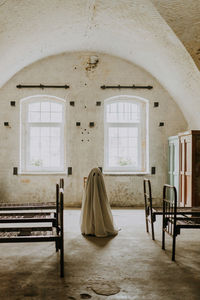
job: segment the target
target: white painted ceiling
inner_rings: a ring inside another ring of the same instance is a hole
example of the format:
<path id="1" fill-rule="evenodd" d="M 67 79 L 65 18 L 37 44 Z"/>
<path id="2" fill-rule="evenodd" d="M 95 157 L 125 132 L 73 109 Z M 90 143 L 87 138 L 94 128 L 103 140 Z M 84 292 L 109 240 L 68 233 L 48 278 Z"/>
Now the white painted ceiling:
<path id="1" fill-rule="evenodd" d="M 108 53 L 128 60 L 140 66 L 156 77 L 159 82 L 165 87 L 181 108 L 190 126 L 194 128 L 200 128 L 200 120 L 199 116 L 200 106 L 200 73 L 189 53 L 190 49 L 190 34 L 187 34 L 187 28 L 181 28 L 186 25 L 190 24 L 190 13 L 186 12 L 182 15 L 181 11 L 185 11 L 183 3 L 191 9 L 187 2 L 195 3 L 195 0 L 142 0 L 13 0 L 0 0 L 0 82 L 1 86 L 17 72 L 31 63 L 48 56 L 70 51 L 90 51 Z M 196 37 L 191 39 L 198 41 L 198 33 L 194 34 L 198 21 L 199 0 L 196 0 L 197 5 L 193 8 L 195 12 L 194 23 L 189 32 Z M 180 21 L 181 15 L 185 22 Z M 175 20 L 177 15 L 177 23 Z"/>

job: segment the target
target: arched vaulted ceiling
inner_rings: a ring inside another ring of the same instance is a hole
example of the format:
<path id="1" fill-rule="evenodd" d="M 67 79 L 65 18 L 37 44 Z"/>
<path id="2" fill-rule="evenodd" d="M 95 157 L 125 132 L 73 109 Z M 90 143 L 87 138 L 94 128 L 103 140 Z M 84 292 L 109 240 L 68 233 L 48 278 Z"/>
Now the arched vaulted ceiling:
<path id="1" fill-rule="evenodd" d="M 142 67 L 154 76 L 168 91 L 181 108 L 191 128 L 200 128 L 200 120 L 199 116 L 200 106 L 200 74 L 193 60 L 181 42 L 162 17 L 150 0 L 39 0 L 35 1 L 29 0 L 0 0 L 0 87 L 4 84 L 17 72 L 26 66 L 45 57 L 69 51 L 90 51 L 101 52 L 121 57 Z"/>
<path id="2" fill-rule="evenodd" d="M 200 71 L 200 10 L 200 0 L 151 0 L 158 10 L 161 15 L 172 29 L 184 45 L 192 57 Z"/>

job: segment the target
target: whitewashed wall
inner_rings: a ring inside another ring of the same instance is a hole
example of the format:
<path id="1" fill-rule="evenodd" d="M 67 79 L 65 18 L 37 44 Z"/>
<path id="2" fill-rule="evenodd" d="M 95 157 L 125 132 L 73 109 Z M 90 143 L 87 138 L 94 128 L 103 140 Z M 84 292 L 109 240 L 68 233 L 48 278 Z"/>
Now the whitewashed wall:
<path id="1" fill-rule="evenodd" d="M 159 199 L 162 194 L 162 185 L 166 182 L 167 174 L 167 137 L 187 129 L 187 124 L 178 106 L 169 95 L 153 77 L 145 71 L 129 62 L 116 57 L 97 53 L 76 52 L 58 55 L 41 60 L 27 67 L 14 76 L 0 91 L 0 135 L 1 139 L 0 146 L 0 201 L 26 202 L 37 201 L 54 201 L 55 185 L 60 175 L 13 175 L 13 167 L 19 167 L 19 152 L 20 146 L 19 142 L 20 126 L 20 99 L 33 95 L 50 95 L 60 97 L 67 100 L 66 124 L 67 128 L 66 135 L 66 146 L 67 152 L 66 163 L 73 168 L 73 175 L 64 175 L 65 183 L 65 204 L 69 206 L 80 206 L 83 189 L 83 177 L 88 175 L 90 169 L 96 166 L 103 166 L 104 146 L 103 109 L 104 100 L 110 97 L 118 95 L 132 95 L 142 97 L 149 100 L 150 167 L 156 166 L 156 175 L 148 175 L 152 180 L 153 196 Z M 131 175 L 118 176 L 104 175 L 108 194 L 111 204 L 119 206 L 139 206 L 143 204 L 143 192 L 142 187 L 143 175 Z M 41 84 L 70 84 L 70 89 L 17 89 L 16 84 Z M 115 89 L 103 90 L 99 87 L 104 84 L 111 85 L 130 85 L 134 84 L 143 85 L 153 85 L 153 90 L 121 90 Z M 88 60 L 91 55 L 98 55 L 99 61 L 95 68 L 88 68 Z M 95 128 L 89 128 L 89 122 L 95 122 Z M 10 106 L 10 101 L 16 101 L 16 107 Z M 76 102 L 74 107 L 69 105 L 70 100 Z M 165 127 L 159 127 L 159 122 L 165 122 Z M 159 107 L 154 108 L 154 102 L 159 102 Z M 3 122 L 9 122 L 10 127 L 5 127 Z M 96 101 L 101 101 L 101 106 L 96 106 Z M 81 122 L 81 127 L 76 127 L 77 121 Z"/>

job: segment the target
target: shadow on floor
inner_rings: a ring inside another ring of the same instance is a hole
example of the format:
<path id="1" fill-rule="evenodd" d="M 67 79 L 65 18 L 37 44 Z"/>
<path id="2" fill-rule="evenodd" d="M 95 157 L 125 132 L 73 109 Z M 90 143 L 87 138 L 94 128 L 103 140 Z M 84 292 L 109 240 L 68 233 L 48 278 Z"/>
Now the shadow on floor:
<path id="1" fill-rule="evenodd" d="M 90 235 L 82 235 L 86 240 L 94 244 L 99 247 L 105 247 L 114 237 L 115 239 L 115 236 L 103 237 L 98 237 Z"/>

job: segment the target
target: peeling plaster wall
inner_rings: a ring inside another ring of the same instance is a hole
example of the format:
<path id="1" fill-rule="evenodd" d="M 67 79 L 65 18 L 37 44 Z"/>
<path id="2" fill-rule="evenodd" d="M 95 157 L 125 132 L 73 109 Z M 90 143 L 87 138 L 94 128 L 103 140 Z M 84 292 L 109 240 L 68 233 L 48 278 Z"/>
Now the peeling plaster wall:
<path id="1" fill-rule="evenodd" d="M 54 201 L 55 185 L 60 176 L 56 175 L 13 175 L 13 167 L 19 167 L 19 153 L 20 143 L 19 139 L 20 127 L 20 99 L 33 95 L 53 95 L 67 100 L 66 116 L 66 134 L 67 166 L 73 167 L 73 175 L 64 175 L 65 183 L 65 204 L 69 206 L 80 206 L 83 192 L 83 177 L 88 175 L 90 169 L 96 166 L 103 166 L 103 150 L 104 133 L 103 120 L 104 116 L 103 109 L 104 100 L 110 97 L 118 95 L 132 95 L 142 97 L 149 100 L 150 166 L 156 166 L 156 175 L 149 175 L 152 181 L 153 196 L 159 199 L 162 194 L 162 185 L 166 182 L 167 174 L 167 137 L 187 129 L 187 124 L 178 106 L 169 95 L 161 86 L 156 79 L 142 69 L 122 59 L 104 54 L 84 52 L 80 53 L 68 53 L 50 57 L 37 62 L 27 67 L 14 76 L 0 91 L 0 134 L 1 138 L 0 149 L 0 201 L 24 202 L 39 201 Z M 123 206 L 138 206 L 143 204 L 142 175 L 104 175 L 106 185 L 109 198 L 112 205 Z M 17 89 L 16 84 L 70 84 L 70 89 Z M 103 90 L 99 87 L 104 84 L 111 85 L 130 85 L 134 84 L 143 85 L 153 85 L 153 90 L 121 90 L 115 89 Z M 90 67 L 90 58 L 97 55 L 98 61 L 94 67 Z M 95 127 L 89 129 L 89 122 L 95 122 Z M 16 107 L 10 106 L 10 101 L 16 101 Z M 75 101 L 75 107 L 69 105 L 69 101 Z M 159 122 L 165 122 L 165 127 L 159 127 Z M 154 108 L 154 102 L 159 102 L 159 107 Z M 4 126 L 4 122 L 9 122 L 10 128 Z M 96 106 L 96 101 L 101 101 L 101 106 Z M 76 127 L 76 122 L 81 122 L 81 127 Z"/>

